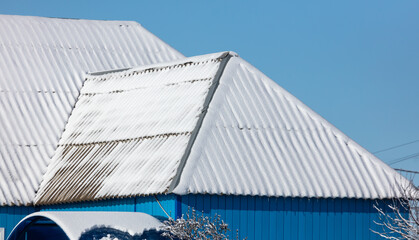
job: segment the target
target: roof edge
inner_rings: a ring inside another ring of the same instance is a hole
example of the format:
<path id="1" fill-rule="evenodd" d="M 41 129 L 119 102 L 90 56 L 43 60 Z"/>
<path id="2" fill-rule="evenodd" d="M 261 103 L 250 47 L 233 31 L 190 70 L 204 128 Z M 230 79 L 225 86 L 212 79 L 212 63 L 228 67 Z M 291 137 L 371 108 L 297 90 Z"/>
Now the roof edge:
<path id="1" fill-rule="evenodd" d="M 118 69 L 112 69 L 104 71 L 94 72 L 90 72 L 86 73 L 86 77 L 93 76 L 97 76 L 111 74 L 119 74 L 124 75 L 133 72 L 137 72 L 152 71 L 158 69 L 162 69 L 175 66 L 195 63 L 208 61 L 216 59 L 223 59 L 228 56 L 234 57 L 238 57 L 238 54 L 230 51 L 223 51 L 225 52 L 220 52 L 209 54 L 200 55 L 191 57 L 182 58 L 174 61 L 164 62 L 147 65 L 137 67 Z"/>
<path id="2" fill-rule="evenodd" d="M 49 16 L 29 15 L 22 14 L 24 15 L 16 14 L 0 14 L 0 16 L 16 17 L 23 18 L 35 18 L 48 20 L 65 20 L 84 21 L 90 21 L 109 22 L 118 22 L 123 23 L 121 22 L 128 23 L 137 24 L 141 26 L 143 26 L 141 24 L 133 20 L 125 20 L 105 19 L 97 19 L 79 18 L 67 17 Z"/>

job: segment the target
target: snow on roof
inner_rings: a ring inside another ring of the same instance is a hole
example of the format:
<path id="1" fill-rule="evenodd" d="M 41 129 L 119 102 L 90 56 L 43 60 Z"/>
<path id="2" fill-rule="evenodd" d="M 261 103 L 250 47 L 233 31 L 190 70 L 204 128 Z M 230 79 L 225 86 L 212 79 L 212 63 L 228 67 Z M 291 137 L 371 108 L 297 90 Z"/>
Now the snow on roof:
<path id="1" fill-rule="evenodd" d="M 118 197 L 166 193 L 175 175 L 199 120 L 205 110 L 206 101 L 225 53 L 221 53 L 181 60 L 163 65 L 155 65 L 100 75 L 95 74 L 88 76 L 52 160 L 35 199 L 37 204 L 48 204 Z"/>
<path id="2" fill-rule="evenodd" d="M 43 211 L 41 212 L 36 212 L 29 215 L 22 219 L 14 230 L 18 228 L 21 223 L 27 222 L 27 220 L 39 217 L 44 217 L 56 223 L 66 234 L 70 240 L 77 240 L 85 232 L 98 227 L 108 227 L 130 233 L 132 235 L 141 235 L 145 230 L 159 229 L 163 224 L 157 219 L 145 213 L 133 212 L 92 212 L 86 211 L 80 212 L 74 211 L 70 212 L 62 211 L 57 212 L 51 211 Z M 13 231 L 11 235 L 15 234 Z"/>
<path id="3" fill-rule="evenodd" d="M 408 183 L 398 173 L 357 144 L 289 93 L 234 53 L 227 52 L 184 59 L 173 62 L 100 75 L 90 75 L 87 80 L 55 154 L 36 197 L 36 204 L 48 204 L 140 195 L 168 193 L 184 194 L 197 193 L 297 197 L 348 198 L 387 198 L 399 196 L 394 189 L 397 184 Z"/>
<path id="4" fill-rule="evenodd" d="M 53 154 L 83 82 L 83 73 L 140 66 L 182 58 L 181 54 L 150 33 L 137 23 L 122 21 L 98 21 L 0 15 L 0 126 L 1 130 L 0 135 L 0 205 L 18 205 L 31 203 L 50 159 Z"/>
<path id="5" fill-rule="evenodd" d="M 203 122 L 179 180 L 173 192 L 178 194 L 199 193 L 295 197 L 336 198 L 361 198 L 368 199 L 389 198 L 399 196 L 398 187 L 404 187 L 409 182 L 390 167 L 360 146 L 304 104 L 258 70 L 239 57 L 233 57 L 228 63 L 221 77 L 219 85 L 214 94 Z"/>

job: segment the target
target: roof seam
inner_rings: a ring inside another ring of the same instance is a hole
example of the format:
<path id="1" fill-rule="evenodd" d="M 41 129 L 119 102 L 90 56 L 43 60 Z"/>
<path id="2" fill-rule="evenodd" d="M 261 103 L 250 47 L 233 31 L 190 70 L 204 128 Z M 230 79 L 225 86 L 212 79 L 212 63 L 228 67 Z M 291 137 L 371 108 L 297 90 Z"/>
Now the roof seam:
<path id="1" fill-rule="evenodd" d="M 150 139 L 162 137 L 170 137 L 174 136 L 187 135 L 192 134 L 192 132 L 186 131 L 187 132 L 168 133 L 160 134 L 145 136 L 138 137 L 134 138 L 122 139 L 106 141 L 93 142 L 87 143 L 77 143 L 61 144 L 57 145 L 60 147 L 67 146 L 80 146 L 95 145 L 99 145 L 111 143 L 122 142 L 127 142 L 141 140 L 146 139 Z"/>
<path id="2" fill-rule="evenodd" d="M 90 96 L 106 94 L 111 94 L 127 92 L 143 89 L 145 89 L 158 86 L 174 86 L 182 84 L 191 83 L 197 82 L 208 81 L 212 80 L 212 77 L 208 77 L 210 78 L 206 78 L 196 79 L 184 81 L 173 83 L 163 84 L 159 85 L 155 85 L 143 87 L 139 87 L 130 89 L 121 90 L 117 90 L 105 92 L 87 93 L 83 93 L 79 95 L 83 96 Z"/>

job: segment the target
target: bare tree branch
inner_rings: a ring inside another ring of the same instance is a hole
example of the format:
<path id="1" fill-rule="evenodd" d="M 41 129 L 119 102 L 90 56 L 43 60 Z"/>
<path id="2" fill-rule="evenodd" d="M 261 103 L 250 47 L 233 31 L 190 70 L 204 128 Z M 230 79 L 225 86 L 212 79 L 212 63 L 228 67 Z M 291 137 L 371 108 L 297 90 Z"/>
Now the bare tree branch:
<path id="1" fill-rule="evenodd" d="M 407 186 L 397 186 L 395 190 L 400 192 L 402 197 L 391 200 L 393 202 L 385 206 L 385 207 L 390 209 L 390 212 L 383 210 L 382 204 L 376 203 L 373 207 L 378 211 L 379 217 L 379 221 L 374 221 L 375 224 L 381 228 L 381 231 L 376 231 L 371 229 L 371 231 L 386 239 L 395 239 L 419 240 L 419 189 L 414 185 L 412 180 Z"/>
<path id="2" fill-rule="evenodd" d="M 192 207 L 192 210 L 188 208 L 188 212 L 180 218 L 175 220 L 171 219 L 164 221 L 165 226 L 161 229 L 163 230 L 162 236 L 167 238 L 171 240 L 177 239 L 182 240 L 227 240 L 230 238 L 227 234 L 230 230 L 227 224 L 222 220 L 220 215 L 215 214 L 215 216 L 210 218 L 203 215 L 198 215 Z M 237 232 L 236 239 L 238 240 L 238 230 Z"/>

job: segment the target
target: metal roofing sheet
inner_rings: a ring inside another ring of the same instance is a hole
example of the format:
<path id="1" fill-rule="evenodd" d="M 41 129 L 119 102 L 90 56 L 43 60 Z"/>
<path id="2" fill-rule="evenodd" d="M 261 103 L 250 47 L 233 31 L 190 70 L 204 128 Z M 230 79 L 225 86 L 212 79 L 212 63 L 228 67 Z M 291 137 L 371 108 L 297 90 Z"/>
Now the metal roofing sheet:
<path id="1" fill-rule="evenodd" d="M 18 205 L 31 203 L 50 158 L 53 154 L 83 82 L 84 73 L 152 64 L 182 58 L 181 54 L 150 33 L 137 23 L 122 21 L 100 21 L 0 15 L 0 129 L 0 198 L 0 205 Z"/>
<path id="2" fill-rule="evenodd" d="M 408 184 L 406 180 L 391 168 L 361 147 L 289 93 L 241 58 L 236 57 L 229 61 L 214 95 L 180 178 L 180 182 L 173 192 L 179 194 L 198 193 L 297 197 L 347 198 L 388 198 L 398 196 L 397 184 Z"/>
<path id="3" fill-rule="evenodd" d="M 176 172 L 200 117 L 205 109 L 204 105 L 219 68 L 221 58 L 227 54 L 221 53 L 167 63 L 100 75 L 95 74 L 88 76 L 65 130 L 35 199 L 36 204 L 47 204 L 117 197 L 124 197 L 147 194 L 163 193 L 167 191 Z"/>
<path id="4" fill-rule="evenodd" d="M 339 198 L 389 198 L 398 196 L 397 184 L 408 184 L 407 180 L 345 135 L 297 99 L 242 59 L 231 53 L 220 53 L 184 59 L 180 61 L 105 74 L 94 74 L 88 77 L 59 146 L 36 198 L 36 204 L 46 204 L 172 192 L 178 194 L 198 193 L 298 197 Z"/>

